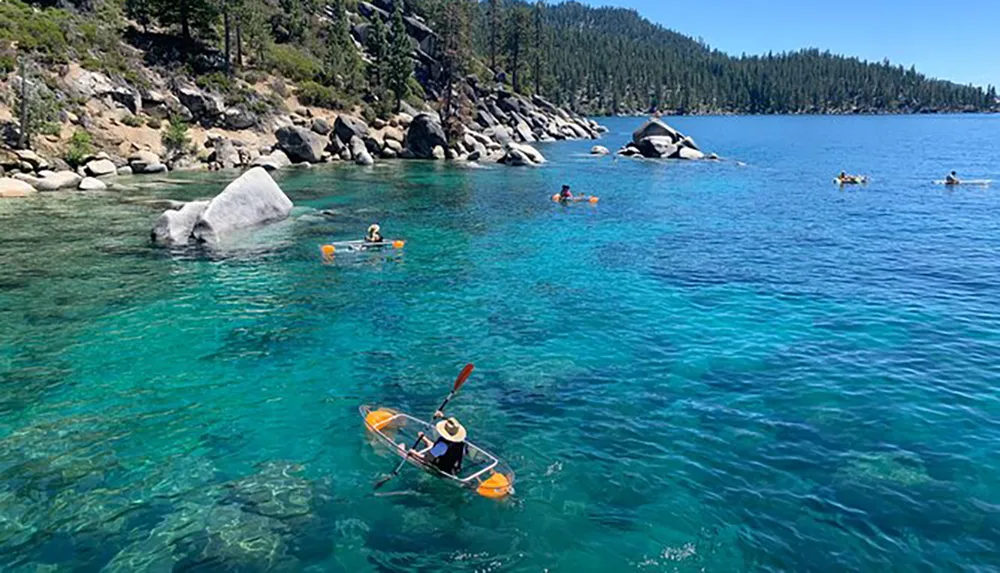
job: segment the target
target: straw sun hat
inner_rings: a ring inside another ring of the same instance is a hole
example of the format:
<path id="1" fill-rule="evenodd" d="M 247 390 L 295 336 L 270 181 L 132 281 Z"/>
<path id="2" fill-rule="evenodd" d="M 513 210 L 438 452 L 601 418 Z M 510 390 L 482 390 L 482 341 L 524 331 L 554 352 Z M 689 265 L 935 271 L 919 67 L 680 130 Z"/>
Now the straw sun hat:
<path id="1" fill-rule="evenodd" d="M 440 436 L 451 442 L 460 443 L 465 441 L 467 434 L 466 429 L 460 424 L 456 418 L 452 417 L 437 423 L 435 427 Z"/>

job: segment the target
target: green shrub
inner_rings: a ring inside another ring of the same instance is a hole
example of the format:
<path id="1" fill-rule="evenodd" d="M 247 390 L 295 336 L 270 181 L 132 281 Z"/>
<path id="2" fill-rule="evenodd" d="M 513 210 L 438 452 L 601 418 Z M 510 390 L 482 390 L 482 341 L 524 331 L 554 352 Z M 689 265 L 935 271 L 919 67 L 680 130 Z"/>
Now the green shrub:
<path id="1" fill-rule="evenodd" d="M 121 119 L 121 122 L 125 125 L 131 127 L 139 127 L 143 125 L 142 119 L 137 116 L 132 114 L 128 114 Z"/>
<path id="2" fill-rule="evenodd" d="M 190 150 L 190 140 L 188 132 L 188 125 L 181 118 L 175 117 L 170 120 L 166 130 L 161 134 L 161 143 L 170 155 L 184 153 Z"/>
<path id="3" fill-rule="evenodd" d="M 75 131 L 69 140 L 68 145 L 63 158 L 70 166 L 75 168 L 81 165 L 84 159 L 93 153 L 94 149 L 91 136 L 87 131 Z"/>
<path id="4" fill-rule="evenodd" d="M 159 118 L 153 117 L 149 117 L 146 121 L 146 125 L 150 128 L 159 130 L 162 126 L 162 122 Z"/>
<path id="5" fill-rule="evenodd" d="M 304 105 L 322 107 L 330 109 L 342 109 L 343 103 L 337 96 L 336 90 L 313 81 L 308 81 L 301 84 L 296 94 L 298 101 Z"/>
<path id="6" fill-rule="evenodd" d="M 269 56 L 270 65 L 281 75 L 294 81 L 302 82 L 315 79 L 322 69 L 320 62 L 312 55 L 294 46 L 287 44 L 281 44 L 272 46 Z"/>
<path id="7" fill-rule="evenodd" d="M 237 87 L 231 78 L 222 72 L 213 72 L 213 73 L 194 77 L 197 86 L 203 89 L 216 91 L 225 94 L 227 94 L 235 90 Z"/>

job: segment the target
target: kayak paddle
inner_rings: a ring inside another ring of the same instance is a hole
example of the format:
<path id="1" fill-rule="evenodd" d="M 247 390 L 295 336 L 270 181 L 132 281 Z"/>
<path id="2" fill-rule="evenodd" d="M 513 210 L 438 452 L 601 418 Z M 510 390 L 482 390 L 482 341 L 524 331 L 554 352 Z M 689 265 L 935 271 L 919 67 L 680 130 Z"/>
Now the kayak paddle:
<path id="1" fill-rule="evenodd" d="M 453 389 L 435 412 L 442 412 L 449 402 L 469 377 L 474 369 L 474 365 L 470 363 L 464 367 L 455 381 Z M 401 470 L 410 456 L 410 451 L 416 448 L 419 444 L 423 436 L 418 433 L 418 437 L 411 448 L 405 452 L 403 458 L 391 474 L 379 480 L 372 488 L 376 490 L 395 477 Z"/>

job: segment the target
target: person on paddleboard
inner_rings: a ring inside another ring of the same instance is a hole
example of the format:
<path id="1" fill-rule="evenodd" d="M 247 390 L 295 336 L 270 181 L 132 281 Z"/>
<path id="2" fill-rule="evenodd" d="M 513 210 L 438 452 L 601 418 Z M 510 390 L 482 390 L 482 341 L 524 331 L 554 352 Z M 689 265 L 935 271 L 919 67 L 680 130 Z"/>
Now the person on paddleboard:
<path id="1" fill-rule="evenodd" d="M 945 179 L 945 183 L 948 185 L 955 185 L 960 183 L 960 180 L 958 179 L 956 171 L 952 171 Z"/>
<path id="2" fill-rule="evenodd" d="M 454 475 L 460 470 L 466 449 L 465 441 L 467 434 L 465 429 L 456 418 L 453 417 L 439 421 L 434 425 L 439 437 L 434 443 L 421 432 L 420 437 L 431 449 L 421 456 L 440 471 Z M 443 418 L 443 413 L 439 411 L 435 413 L 435 418 Z M 422 454 L 412 452 L 416 455 Z"/>
<path id="3" fill-rule="evenodd" d="M 384 240 L 380 232 L 380 227 L 377 223 L 373 223 L 367 230 L 365 237 L 365 241 L 371 243 L 380 243 Z"/>

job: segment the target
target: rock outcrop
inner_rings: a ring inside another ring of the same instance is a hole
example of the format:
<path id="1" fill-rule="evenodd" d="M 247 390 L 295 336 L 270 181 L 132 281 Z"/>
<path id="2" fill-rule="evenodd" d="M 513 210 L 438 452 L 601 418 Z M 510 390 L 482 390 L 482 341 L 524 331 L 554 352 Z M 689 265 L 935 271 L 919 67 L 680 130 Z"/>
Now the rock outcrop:
<path id="1" fill-rule="evenodd" d="M 323 156 L 327 143 L 322 137 L 305 128 L 294 126 L 287 126 L 279 129 L 275 134 L 277 141 L 277 148 L 283 151 L 292 162 L 300 162 L 317 163 L 323 160 Z"/>
<path id="2" fill-rule="evenodd" d="M 434 151 L 435 147 L 447 148 L 448 142 L 440 122 L 433 115 L 422 113 L 414 117 L 406 134 L 404 145 L 414 158 L 423 159 L 435 159 Z"/>
<path id="3" fill-rule="evenodd" d="M 221 98 L 207 93 L 192 85 L 180 85 L 175 89 L 175 93 L 181 103 L 190 113 L 193 119 L 204 125 L 212 125 L 225 111 L 225 107 Z"/>
<path id="4" fill-rule="evenodd" d="M 623 147 L 618 153 L 624 156 L 635 156 L 640 155 L 647 158 L 664 159 L 698 160 L 705 158 L 705 154 L 701 151 L 691 137 L 687 137 L 675 129 L 658 119 L 650 119 L 633 133 L 632 140 Z"/>
<path id="5" fill-rule="evenodd" d="M 610 150 L 603 146 L 598 145 L 591 148 L 590 154 L 594 155 L 599 155 L 601 156 L 610 154 Z"/>
<path id="6" fill-rule="evenodd" d="M 369 127 L 363 120 L 342 114 L 336 118 L 333 130 L 340 141 L 346 143 L 350 142 L 353 137 L 357 137 L 363 139 L 368 135 Z"/>
<path id="7" fill-rule="evenodd" d="M 201 242 L 214 243 L 232 231 L 249 228 L 284 219 L 289 215 L 293 206 L 291 201 L 263 168 L 255 167 L 246 172 L 227 186 L 221 193 L 211 200 L 209 204 L 199 217 L 191 233 L 191 237 Z"/>

